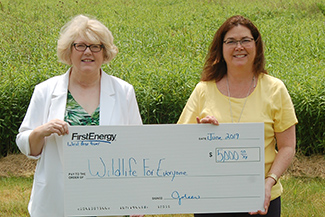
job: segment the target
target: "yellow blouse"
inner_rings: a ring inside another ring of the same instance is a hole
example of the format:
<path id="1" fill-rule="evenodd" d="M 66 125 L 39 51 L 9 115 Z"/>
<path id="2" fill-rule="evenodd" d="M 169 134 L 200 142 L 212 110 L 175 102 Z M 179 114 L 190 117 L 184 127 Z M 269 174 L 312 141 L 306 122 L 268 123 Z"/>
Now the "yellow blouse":
<path id="1" fill-rule="evenodd" d="M 275 136 L 275 132 L 282 132 L 298 122 L 295 113 L 294 107 L 289 94 L 285 86 L 281 80 L 266 74 L 261 74 L 258 79 L 257 85 L 253 92 L 248 97 L 241 117 L 240 122 L 264 122 L 265 128 L 265 174 L 268 174 L 277 153 L 275 148 L 276 144 Z M 179 119 L 177 124 L 185 124 L 196 123 L 196 117 L 202 118 L 208 115 L 213 116 L 221 123 L 232 123 L 228 96 L 223 95 L 218 89 L 215 81 L 201 81 L 196 86 L 187 102 Z M 231 106 L 234 123 L 238 120 L 246 98 L 231 98 Z M 272 189 L 271 194 L 272 194 L 271 201 L 282 194 L 282 186 L 280 180 Z"/>

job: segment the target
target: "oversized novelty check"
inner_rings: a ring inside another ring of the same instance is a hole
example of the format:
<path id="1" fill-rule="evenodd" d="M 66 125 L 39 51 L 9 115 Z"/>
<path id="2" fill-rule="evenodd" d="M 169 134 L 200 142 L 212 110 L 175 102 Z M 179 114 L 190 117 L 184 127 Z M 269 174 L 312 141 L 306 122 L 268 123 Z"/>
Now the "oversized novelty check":
<path id="1" fill-rule="evenodd" d="M 65 204 L 65 215 L 70 216 L 77 216 L 90 215 L 95 216 L 141 214 L 169 214 L 186 213 L 241 212 L 263 210 L 264 194 L 264 123 L 241 123 L 239 124 L 221 124 L 217 126 L 206 124 L 184 125 L 162 125 L 69 127 L 69 134 L 63 137 Z"/>

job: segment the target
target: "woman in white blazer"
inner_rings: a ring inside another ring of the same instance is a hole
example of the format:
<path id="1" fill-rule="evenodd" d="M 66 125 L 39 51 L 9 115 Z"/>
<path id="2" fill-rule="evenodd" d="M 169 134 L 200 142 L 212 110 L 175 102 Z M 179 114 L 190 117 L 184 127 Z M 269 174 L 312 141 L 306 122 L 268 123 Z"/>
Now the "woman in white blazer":
<path id="1" fill-rule="evenodd" d="M 62 149 L 61 136 L 68 133 L 68 125 L 141 125 L 142 121 L 140 116 L 133 86 L 120 79 L 105 73 L 101 68 L 102 64 L 107 63 L 113 59 L 119 50 L 113 43 L 113 35 L 101 22 L 79 14 L 62 28 L 57 50 L 59 60 L 72 66 L 65 74 L 51 78 L 37 85 L 32 96 L 26 115 L 20 127 L 16 142 L 20 150 L 28 157 L 38 160 L 34 176 L 33 186 L 30 201 L 28 207 L 29 212 L 32 217 L 57 217 L 64 216 Z M 71 118 L 71 112 L 78 113 L 75 117 Z M 84 116 L 85 122 L 76 117 Z M 74 107 L 70 106 L 70 99 Z"/>

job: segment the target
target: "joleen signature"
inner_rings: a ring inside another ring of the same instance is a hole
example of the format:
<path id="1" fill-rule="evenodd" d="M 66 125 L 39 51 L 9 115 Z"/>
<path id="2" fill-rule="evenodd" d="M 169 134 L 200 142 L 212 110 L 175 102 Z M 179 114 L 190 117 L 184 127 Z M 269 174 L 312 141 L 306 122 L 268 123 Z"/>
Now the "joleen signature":
<path id="1" fill-rule="evenodd" d="M 181 205 L 183 199 L 196 199 L 196 200 L 200 199 L 200 196 L 199 195 L 195 196 L 191 195 L 187 195 L 186 193 L 182 195 L 180 195 L 178 191 L 174 191 L 171 193 L 171 197 L 174 199 L 177 199 L 178 200 L 178 204 Z"/>

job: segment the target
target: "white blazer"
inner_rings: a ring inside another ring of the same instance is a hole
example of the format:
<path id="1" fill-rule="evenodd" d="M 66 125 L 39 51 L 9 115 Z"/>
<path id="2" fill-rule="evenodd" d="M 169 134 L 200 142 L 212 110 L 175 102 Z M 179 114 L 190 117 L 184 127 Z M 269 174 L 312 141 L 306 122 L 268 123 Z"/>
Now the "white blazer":
<path id="1" fill-rule="evenodd" d="M 51 78 L 35 86 L 34 92 L 31 99 L 26 115 L 19 129 L 19 134 L 17 135 L 16 142 L 21 152 L 30 158 L 38 159 L 34 176 L 34 180 L 28 209 L 31 217 L 59 217 L 64 216 L 63 168 L 62 163 L 62 145 L 61 138 L 55 134 L 47 137 L 42 152 L 40 156 L 34 157 L 30 156 L 29 136 L 33 129 L 54 119 L 59 119 L 63 120 L 66 107 L 70 68 L 65 74 Z M 142 122 L 137 103 L 133 86 L 117 77 L 111 76 L 102 71 L 101 81 L 100 102 L 100 125 L 141 125 Z"/>

